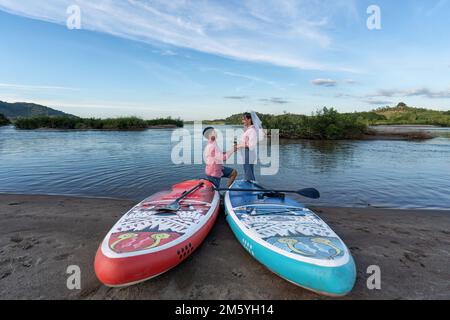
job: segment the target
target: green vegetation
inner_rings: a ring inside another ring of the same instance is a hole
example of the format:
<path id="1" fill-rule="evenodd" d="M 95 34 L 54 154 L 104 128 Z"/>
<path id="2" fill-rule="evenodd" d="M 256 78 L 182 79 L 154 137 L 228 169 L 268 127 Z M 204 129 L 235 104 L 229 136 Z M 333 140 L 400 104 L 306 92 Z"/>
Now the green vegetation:
<path id="1" fill-rule="evenodd" d="M 21 117 L 27 117 L 50 116 L 62 116 L 75 117 L 75 116 L 44 106 L 36 104 L 30 103 L 24 103 L 20 102 L 14 103 L 9 103 L 0 101 L 0 113 L 4 114 L 7 118 L 11 119 L 15 119 Z"/>
<path id="2" fill-rule="evenodd" d="M 4 116 L 4 115 L 0 113 L 0 126 L 2 126 L 9 125 L 10 123 L 9 119 Z"/>
<path id="3" fill-rule="evenodd" d="M 146 122 L 148 126 L 170 126 L 183 127 L 184 123 L 181 119 L 173 119 L 170 117 L 166 118 L 162 118 L 151 120 L 147 120 Z"/>
<path id="4" fill-rule="evenodd" d="M 358 139 L 363 137 L 367 133 L 368 127 L 366 123 L 357 117 L 350 115 L 338 113 L 335 109 L 324 108 L 311 116 L 292 114 L 286 113 L 282 115 L 257 114 L 263 123 L 264 128 L 269 129 L 279 129 L 281 138 L 324 140 Z M 242 115 L 234 115 L 226 119 L 227 124 L 241 124 Z"/>
<path id="5" fill-rule="evenodd" d="M 167 119 L 145 120 L 135 117 L 126 117 L 110 119 L 101 119 L 89 118 L 89 119 L 61 116 L 55 117 L 44 117 L 20 118 L 14 121 L 15 128 L 26 130 L 32 130 L 41 128 L 50 129 L 62 129 L 67 130 L 71 129 L 80 130 L 144 130 L 155 126 L 172 127 L 182 127 L 183 123 L 181 120 L 168 118 Z"/>
<path id="6" fill-rule="evenodd" d="M 258 114 L 263 123 L 263 126 L 268 129 L 279 129 L 281 138 L 294 138 L 322 140 L 359 139 L 370 133 L 369 126 L 382 125 L 427 125 L 450 126 L 450 111 L 439 111 L 410 107 L 403 103 L 399 103 L 396 107 L 387 107 L 381 108 L 368 112 L 360 112 L 339 114 L 335 109 L 326 107 L 310 116 L 286 113 L 281 115 Z M 238 125 L 242 124 L 242 114 L 237 114 L 225 119 L 225 124 Z"/>
<path id="7" fill-rule="evenodd" d="M 327 140 L 356 139 L 361 138 L 367 131 L 368 127 L 364 122 L 354 117 L 344 114 L 340 114 L 334 109 L 324 108 L 311 116 L 285 114 L 278 116 L 270 116 L 264 115 L 261 119 L 265 128 L 270 129 L 280 129 L 280 137 L 299 138 L 317 140 Z"/>

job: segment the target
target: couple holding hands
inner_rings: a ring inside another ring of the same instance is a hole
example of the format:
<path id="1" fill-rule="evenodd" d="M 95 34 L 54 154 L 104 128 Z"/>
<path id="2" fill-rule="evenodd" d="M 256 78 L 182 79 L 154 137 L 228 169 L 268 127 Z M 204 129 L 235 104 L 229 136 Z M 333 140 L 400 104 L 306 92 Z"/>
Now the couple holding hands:
<path id="1" fill-rule="evenodd" d="M 204 152 L 204 156 L 206 164 L 205 172 L 208 180 L 211 181 L 218 189 L 220 186 L 220 182 L 222 178 L 228 178 L 227 188 L 231 186 L 235 180 L 238 174 L 236 170 L 232 168 L 223 166 L 223 163 L 234 153 L 240 150 L 242 151 L 245 158 L 244 165 L 245 180 L 250 181 L 255 181 L 254 166 L 256 149 L 260 133 L 262 130 L 262 123 L 255 112 L 243 114 L 242 121 L 244 128 L 244 133 L 239 144 L 236 144 L 232 150 L 226 152 L 222 152 L 217 143 L 217 134 L 213 127 L 208 127 L 204 129 L 203 136 L 209 141 Z"/>

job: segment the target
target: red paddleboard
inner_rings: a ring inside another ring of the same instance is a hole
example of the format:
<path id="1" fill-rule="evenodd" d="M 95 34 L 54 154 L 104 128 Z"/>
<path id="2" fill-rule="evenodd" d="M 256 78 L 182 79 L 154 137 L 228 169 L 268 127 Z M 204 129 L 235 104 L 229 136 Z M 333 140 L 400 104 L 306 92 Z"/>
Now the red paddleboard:
<path id="1" fill-rule="evenodd" d="M 122 217 L 107 235 L 97 251 L 95 262 L 95 271 L 99 280 L 107 286 L 116 287 L 132 285 L 155 277 L 169 270 L 182 262 L 198 248 L 211 229 L 218 215 L 220 204 L 220 194 L 214 190 L 213 184 L 205 180 L 191 180 L 174 185 L 171 190 L 160 192 L 146 199 L 137 205 Z M 197 186 L 203 182 L 202 186 L 180 201 L 181 208 L 177 211 L 169 212 L 160 209 L 172 203 L 185 192 Z"/>

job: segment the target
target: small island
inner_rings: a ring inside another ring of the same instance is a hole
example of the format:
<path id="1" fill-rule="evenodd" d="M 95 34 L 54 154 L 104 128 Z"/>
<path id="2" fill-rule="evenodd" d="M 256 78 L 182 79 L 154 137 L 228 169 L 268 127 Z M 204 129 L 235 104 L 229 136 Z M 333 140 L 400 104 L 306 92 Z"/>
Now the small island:
<path id="1" fill-rule="evenodd" d="M 314 114 L 309 116 L 289 113 L 285 113 L 281 115 L 262 114 L 258 114 L 262 121 L 265 129 L 280 129 L 280 138 L 289 139 L 330 140 L 339 140 L 388 139 L 396 139 L 419 140 L 434 138 L 433 136 L 424 131 L 410 130 L 396 131 L 377 128 L 379 126 L 418 125 L 422 125 L 446 127 L 450 127 L 450 111 L 439 111 L 410 107 L 404 103 L 400 103 L 394 107 L 385 107 L 366 112 L 342 113 L 337 112 L 334 108 L 329 108 L 325 107 Z M 210 122 L 234 125 L 240 125 L 242 115 L 238 114 L 223 120 L 216 120 Z"/>
<path id="2" fill-rule="evenodd" d="M 70 130 L 138 130 L 183 127 L 184 123 L 181 119 L 162 118 L 146 120 L 136 117 L 125 117 L 101 119 L 95 118 L 83 118 L 44 106 L 31 103 L 9 103 L 0 101 L 0 125 L 6 125 L 13 124 L 17 129 L 24 130 L 49 129 Z"/>
<path id="3" fill-rule="evenodd" d="M 178 119 L 164 118 L 150 120 L 146 120 L 136 117 L 127 117 L 100 119 L 94 118 L 84 118 L 61 116 L 54 117 L 42 116 L 41 117 L 25 118 L 16 119 L 13 123 L 17 129 L 25 130 L 46 129 L 75 130 L 105 130 L 128 131 L 152 129 L 167 128 L 174 128 L 183 127 L 183 121 Z"/>

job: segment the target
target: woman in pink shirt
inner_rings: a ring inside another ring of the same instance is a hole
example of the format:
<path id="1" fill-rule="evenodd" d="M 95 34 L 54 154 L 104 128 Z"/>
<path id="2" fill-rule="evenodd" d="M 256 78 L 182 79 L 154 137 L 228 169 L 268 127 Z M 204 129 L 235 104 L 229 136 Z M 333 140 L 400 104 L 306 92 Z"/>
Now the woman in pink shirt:
<path id="1" fill-rule="evenodd" d="M 223 166 L 223 164 L 236 150 L 236 149 L 229 151 L 225 153 L 221 151 L 216 141 L 216 133 L 213 127 L 207 127 L 203 132 L 203 136 L 208 139 L 208 143 L 206 147 L 204 152 L 204 156 L 206 164 L 205 172 L 208 180 L 212 182 L 219 189 L 221 178 L 229 178 L 228 182 L 227 187 L 231 186 L 238 175 L 236 170 L 232 168 Z"/>

